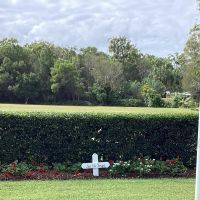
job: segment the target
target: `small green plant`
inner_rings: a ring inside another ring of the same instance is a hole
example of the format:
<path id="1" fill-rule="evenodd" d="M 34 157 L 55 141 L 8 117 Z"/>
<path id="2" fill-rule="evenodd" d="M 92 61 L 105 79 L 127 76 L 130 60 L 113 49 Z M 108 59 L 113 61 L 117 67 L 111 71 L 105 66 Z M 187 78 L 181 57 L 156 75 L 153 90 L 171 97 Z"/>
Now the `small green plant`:
<path id="1" fill-rule="evenodd" d="M 175 176 L 185 172 L 187 169 L 183 164 L 182 162 L 177 159 L 174 159 L 170 160 L 166 160 L 164 166 L 164 173 L 169 175 L 171 176 Z"/>
<path id="2" fill-rule="evenodd" d="M 17 160 L 8 165 L 4 165 L 2 166 L 2 170 L 0 171 L 5 172 L 6 172 L 10 173 L 14 175 L 23 175 L 25 172 L 30 171 L 33 169 L 33 166 L 30 164 L 23 162 L 18 162 Z"/>
<path id="3" fill-rule="evenodd" d="M 75 171 L 79 171 L 83 168 L 81 168 L 81 163 L 75 163 L 75 164 L 68 166 L 67 171 L 73 171 L 71 172 Z"/>
<path id="4" fill-rule="evenodd" d="M 68 164 L 64 163 L 65 164 L 59 163 L 52 163 L 53 166 L 52 169 L 58 171 L 67 171 L 68 167 Z"/>
<path id="5" fill-rule="evenodd" d="M 163 175 L 165 168 L 164 169 L 165 163 L 165 162 L 161 160 L 155 160 L 154 164 L 152 168 L 152 172 L 155 172 L 161 174 L 159 175 Z"/>

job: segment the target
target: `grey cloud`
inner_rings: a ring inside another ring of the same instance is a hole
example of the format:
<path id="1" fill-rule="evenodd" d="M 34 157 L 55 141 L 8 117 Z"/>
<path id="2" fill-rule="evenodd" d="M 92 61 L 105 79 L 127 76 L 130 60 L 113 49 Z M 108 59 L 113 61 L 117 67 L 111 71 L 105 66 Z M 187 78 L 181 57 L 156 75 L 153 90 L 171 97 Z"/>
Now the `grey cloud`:
<path id="1" fill-rule="evenodd" d="M 120 35 L 125 35 L 133 41 L 142 52 L 163 56 L 181 51 L 188 36 L 189 30 L 195 22 L 197 14 L 195 0 L 156 0 L 152 1 L 148 0 L 134 0 L 130 1 L 126 0 L 100 0 L 102 1 L 90 0 L 85 1 L 81 0 L 22 0 L 0 0 L 0 20 L 1 26 L 0 37 L 17 37 L 21 43 L 31 42 L 35 40 L 46 40 L 64 46 L 75 46 L 79 48 L 89 46 L 95 46 L 106 52 L 108 39 L 113 36 Z"/>

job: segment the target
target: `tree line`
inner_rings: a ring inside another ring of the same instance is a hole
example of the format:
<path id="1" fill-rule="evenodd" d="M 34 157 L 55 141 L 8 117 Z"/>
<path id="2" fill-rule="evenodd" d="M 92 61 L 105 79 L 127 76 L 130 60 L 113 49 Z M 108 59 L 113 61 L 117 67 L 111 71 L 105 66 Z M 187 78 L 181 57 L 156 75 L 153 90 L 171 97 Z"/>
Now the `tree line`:
<path id="1" fill-rule="evenodd" d="M 133 101 L 150 105 L 156 102 L 159 104 L 161 97 L 164 95 L 165 91 L 178 92 L 188 91 L 195 95 L 200 92 L 200 25 L 196 24 L 191 30 L 188 40 L 182 53 L 168 56 L 164 58 L 142 53 L 129 39 L 123 36 L 110 38 L 108 45 L 109 53 L 101 52 L 95 47 L 89 47 L 80 49 L 61 47 L 48 42 L 41 41 L 28 44 L 22 45 L 14 38 L 7 38 L 0 40 L 0 102 L 25 103 L 80 103 L 111 105 L 117 105 L 123 102 Z"/>

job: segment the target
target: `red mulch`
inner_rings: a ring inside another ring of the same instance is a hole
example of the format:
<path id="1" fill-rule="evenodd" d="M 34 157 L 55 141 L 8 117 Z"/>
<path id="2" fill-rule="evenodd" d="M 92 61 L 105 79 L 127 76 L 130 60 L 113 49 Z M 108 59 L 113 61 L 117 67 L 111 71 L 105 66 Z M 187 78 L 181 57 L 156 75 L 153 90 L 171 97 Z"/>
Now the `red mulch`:
<path id="1" fill-rule="evenodd" d="M 39 170 L 35 171 L 30 171 L 20 176 L 21 175 L 14 175 L 10 173 L 1 173 L 0 176 L 0 180 L 48 180 L 55 180 L 53 179 L 59 180 L 78 179 L 101 179 L 120 178 L 168 178 L 171 176 L 167 175 L 161 175 L 157 173 L 153 173 L 145 175 L 142 176 L 142 177 L 135 173 L 127 173 L 124 175 L 117 174 L 115 175 L 110 175 L 108 171 L 104 170 L 100 170 L 100 176 L 98 177 L 93 177 L 92 172 L 91 170 L 86 170 L 82 173 L 78 171 L 70 172 L 54 171 L 52 170 L 48 171 L 44 171 Z M 188 171 L 175 177 L 189 178 L 194 177 L 195 177 L 195 170 L 186 170 Z"/>

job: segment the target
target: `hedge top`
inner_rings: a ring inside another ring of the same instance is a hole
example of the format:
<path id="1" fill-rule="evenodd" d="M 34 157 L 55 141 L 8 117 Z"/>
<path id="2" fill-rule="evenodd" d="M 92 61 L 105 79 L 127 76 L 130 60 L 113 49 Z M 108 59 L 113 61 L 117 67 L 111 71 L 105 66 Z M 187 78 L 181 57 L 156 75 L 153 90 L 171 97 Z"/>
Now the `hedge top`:
<path id="1" fill-rule="evenodd" d="M 66 106 L 44 105 L 33 105 L 11 104 L 0 104 L 0 112 L 4 112 L 8 113 L 12 112 L 20 114 L 25 113 L 39 112 L 40 113 L 71 113 L 82 113 L 99 114 L 101 114 L 99 113 L 111 115 L 109 114 L 124 115 L 147 115 L 196 115 L 199 113 L 196 111 L 188 109 L 176 108 L 158 108 L 136 107 L 124 107 L 102 106 Z"/>

